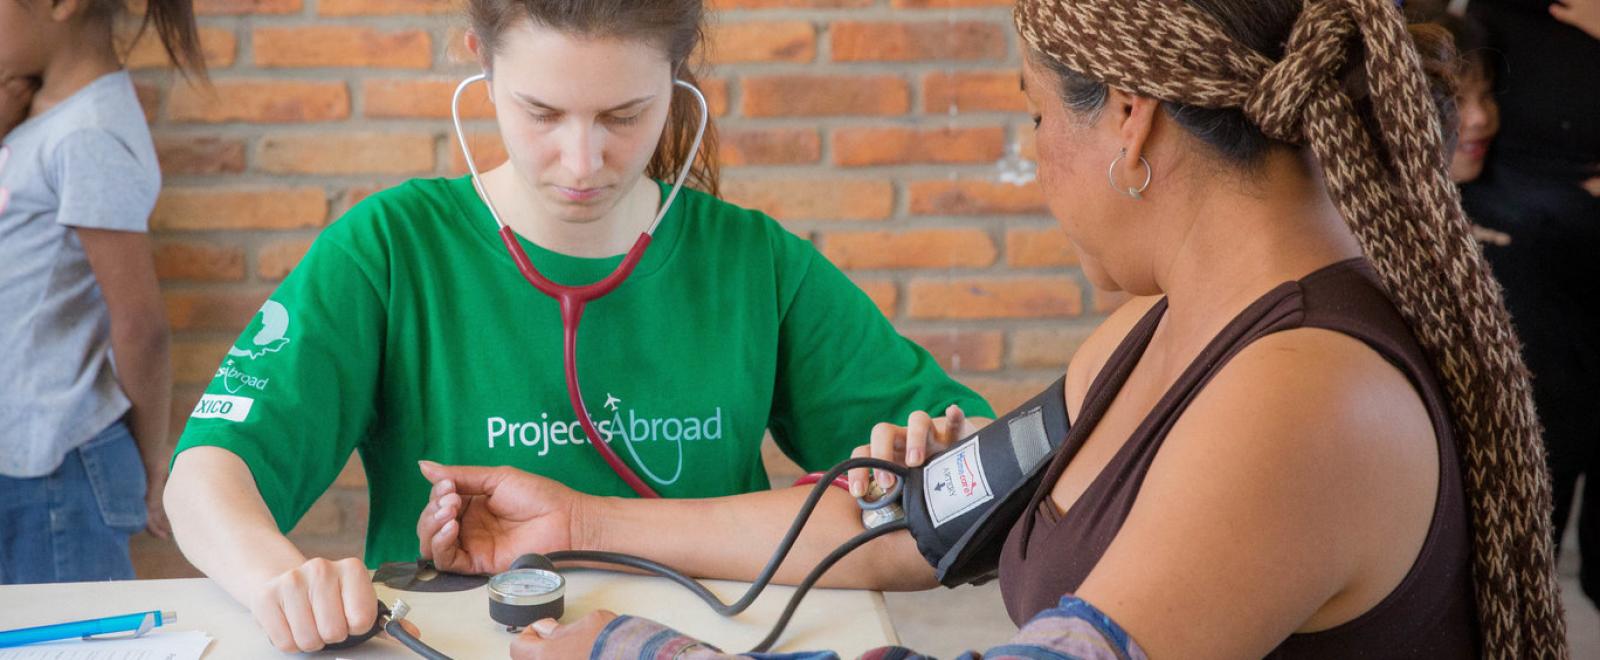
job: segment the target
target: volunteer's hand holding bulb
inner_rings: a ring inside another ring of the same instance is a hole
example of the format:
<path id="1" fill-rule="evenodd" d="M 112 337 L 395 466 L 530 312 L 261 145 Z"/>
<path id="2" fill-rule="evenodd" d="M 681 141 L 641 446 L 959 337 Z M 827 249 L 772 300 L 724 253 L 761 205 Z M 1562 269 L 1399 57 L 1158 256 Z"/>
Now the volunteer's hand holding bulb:
<path id="1" fill-rule="evenodd" d="M 971 420 L 958 406 L 951 406 L 942 417 L 934 418 L 923 412 L 913 412 L 905 426 L 882 423 L 873 428 L 869 444 L 856 448 L 851 458 L 873 457 L 913 467 L 921 467 L 929 456 L 946 450 L 956 441 L 976 433 L 986 420 Z M 868 468 L 858 468 L 849 471 L 850 493 L 858 497 L 868 494 L 869 480 L 875 477 L 880 487 L 886 490 L 893 486 L 895 477 L 892 473 L 880 471 L 875 474 Z"/>

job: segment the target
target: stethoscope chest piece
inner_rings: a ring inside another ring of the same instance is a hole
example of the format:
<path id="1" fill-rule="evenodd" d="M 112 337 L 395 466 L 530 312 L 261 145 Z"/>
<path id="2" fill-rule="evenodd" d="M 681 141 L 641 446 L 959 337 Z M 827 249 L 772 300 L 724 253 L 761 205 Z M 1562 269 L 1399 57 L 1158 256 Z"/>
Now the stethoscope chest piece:
<path id="1" fill-rule="evenodd" d="M 553 563 L 542 556 L 532 554 L 521 556 L 507 571 L 494 575 L 488 583 L 490 618 L 515 632 L 541 619 L 560 619 L 564 612 L 565 578 L 555 571 Z"/>

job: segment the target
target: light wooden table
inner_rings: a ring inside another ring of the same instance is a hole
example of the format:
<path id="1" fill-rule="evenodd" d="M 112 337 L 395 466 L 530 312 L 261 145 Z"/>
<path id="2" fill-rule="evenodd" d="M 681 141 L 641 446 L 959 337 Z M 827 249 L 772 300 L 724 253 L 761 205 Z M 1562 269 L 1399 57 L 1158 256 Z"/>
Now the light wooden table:
<path id="1" fill-rule="evenodd" d="M 285 658 L 268 643 L 247 610 L 207 578 L 0 586 L 0 630 L 151 610 L 177 611 L 178 619 L 172 630 L 202 630 L 214 638 L 204 657 L 210 659 Z M 750 609 L 734 618 L 723 618 L 682 587 L 660 578 L 591 571 L 567 571 L 566 621 L 574 621 L 592 610 L 605 609 L 652 618 L 732 652 L 744 652 L 765 636 L 793 591 L 788 587 L 770 586 Z M 832 649 L 849 658 L 875 647 L 897 643 L 880 593 L 867 591 L 814 589 L 807 595 L 773 651 Z M 399 592 L 379 584 L 378 597 L 391 605 L 398 596 L 413 607 L 407 618 L 422 631 L 422 639 L 441 652 L 458 659 L 506 658 L 512 635 L 489 618 L 485 588 L 444 594 Z M 311 655 L 320 658 L 401 658 L 416 657 L 395 641 L 377 638 L 358 648 Z M 726 602 L 738 597 L 746 587 L 744 583 L 711 581 L 707 585 Z"/>

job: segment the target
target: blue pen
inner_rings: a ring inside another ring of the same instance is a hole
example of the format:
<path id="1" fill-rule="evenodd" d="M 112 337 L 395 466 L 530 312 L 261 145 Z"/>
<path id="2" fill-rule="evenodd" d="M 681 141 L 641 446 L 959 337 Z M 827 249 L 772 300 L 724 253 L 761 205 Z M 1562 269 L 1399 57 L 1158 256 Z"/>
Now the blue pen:
<path id="1" fill-rule="evenodd" d="M 176 612 L 150 611 L 123 615 L 5 631 L 0 631 L 0 648 L 10 647 L 47 641 L 76 638 L 87 638 L 92 636 L 132 631 L 139 637 L 155 627 L 170 624 L 176 621 Z"/>

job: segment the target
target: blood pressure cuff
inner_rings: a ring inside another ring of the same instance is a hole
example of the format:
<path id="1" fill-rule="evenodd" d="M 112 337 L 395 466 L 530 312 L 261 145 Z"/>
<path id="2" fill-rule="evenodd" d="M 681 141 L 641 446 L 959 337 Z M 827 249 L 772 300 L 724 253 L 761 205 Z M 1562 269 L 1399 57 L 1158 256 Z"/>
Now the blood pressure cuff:
<path id="1" fill-rule="evenodd" d="M 912 471 L 906 480 L 903 503 L 912 535 L 921 554 L 935 568 L 938 580 L 947 587 L 986 582 L 996 576 L 1002 547 L 1009 532 L 1035 494 L 1050 461 L 1063 444 L 1069 428 L 1069 418 L 1064 404 L 1064 377 L 1028 401 L 947 450 L 931 457 L 921 469 Z"/>

